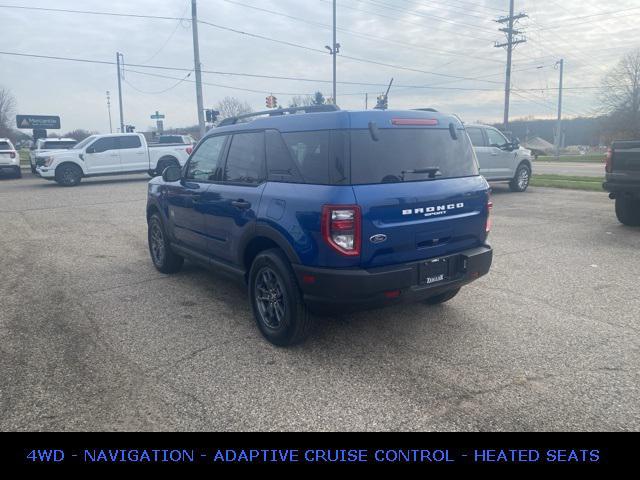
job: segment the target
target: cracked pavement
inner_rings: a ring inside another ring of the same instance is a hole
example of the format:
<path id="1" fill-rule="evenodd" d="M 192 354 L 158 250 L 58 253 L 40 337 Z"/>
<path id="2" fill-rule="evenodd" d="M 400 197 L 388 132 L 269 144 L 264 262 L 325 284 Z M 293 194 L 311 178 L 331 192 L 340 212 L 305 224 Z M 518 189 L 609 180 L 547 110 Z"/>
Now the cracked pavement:
<path id="1" fill-rule="evenodd" d="M 0 179 L 0 290 L 0 426 L 1 430 L 439 430 L 640 430 L 640 231 L 617 224 L 612 203 L 604 193 L 532 188 L 524 194 L 511 194 L 505 185 L 494 185 L 494 230 L 489 240 L 496 252 L 491 273 L 463 290 L 454 300 L 438 308 L 414 304 L 320 319 L 306 344 L 279 350 L 263 340 L 255 326 L 243 288 L 190 263 L 174 277 L 159 274 L 148 259 L 145 217 L 146 177 L 140 176 L 89 180 L 70 190 L 25 174 L 23 180 Z"/>

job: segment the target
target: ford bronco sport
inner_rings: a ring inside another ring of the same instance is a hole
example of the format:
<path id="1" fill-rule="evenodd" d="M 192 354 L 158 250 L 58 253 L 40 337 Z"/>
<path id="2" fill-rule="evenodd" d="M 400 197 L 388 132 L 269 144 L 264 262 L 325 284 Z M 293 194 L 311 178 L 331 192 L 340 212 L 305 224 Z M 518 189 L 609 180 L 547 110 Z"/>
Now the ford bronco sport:
<path id="1" fill-rule="evenodd" d="M 147 212 L 149 249 L 154 266 L 164 274 L 179 271 L 185 258 L 237 277 L 247 284 L 254 316 L 261 333 L 275 345 L 289 345 L 305 339 L 313 320 L 308 311 L 384 305 L 407 300 L 436 304 L 451 300 L 463 286 L 489 272 L 493 251 L 486 243 L 490 225 L 491 205 L 487 181 L 479 175 L 477 160 L 465 128 L 457 118 L 436 112 L 410 111 L 344 111 L 330 105 L 261 112 L 225 120 L 202 139 L 183 168 L 171 167 L 149 182 Z"/>

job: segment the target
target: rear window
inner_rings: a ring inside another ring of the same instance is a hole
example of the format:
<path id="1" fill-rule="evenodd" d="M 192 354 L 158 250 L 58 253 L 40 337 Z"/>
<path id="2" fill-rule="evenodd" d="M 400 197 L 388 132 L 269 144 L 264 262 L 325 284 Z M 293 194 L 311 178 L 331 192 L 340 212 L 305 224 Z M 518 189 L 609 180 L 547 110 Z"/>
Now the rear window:
<path id="1" fill-rule="evenodd" d="M 78 142 L 72 141 L 59 141 L 57 142 L 45 142 L 42 147 L 42 149 L 46 150 L 69 149 L 73 147 Z"/>
<path id="2" fill-rule="evenodd" d="M 119 138 L 119 149 L 129 149 L 138 148 L 142 147 L 140 138 L 137 136 L 124 136 Z"/>
<path id="3" fill-rule="evenodd" d="M 410 128 L 408 129 L 380 129 L 376 132 L 378 139 L 374 140 L 369 130 L 351 130 L 351 172 L 352 184 L 392 183 L 424 180 L 429 178 L 429 173 L 418 173 L 417 170 L 438 168 L 437 179 L 478 175 L 478 168 L 471 144 L 463 129 L 457 130 L 457 139 L 453 139 L 449 129 L 428 129 Z"/>
<path id="4" fill-rule="evenodd" d="M 0 150 L 13 150 L 13 149 L 9 143 L 5 142 L 0 142 Z"/>

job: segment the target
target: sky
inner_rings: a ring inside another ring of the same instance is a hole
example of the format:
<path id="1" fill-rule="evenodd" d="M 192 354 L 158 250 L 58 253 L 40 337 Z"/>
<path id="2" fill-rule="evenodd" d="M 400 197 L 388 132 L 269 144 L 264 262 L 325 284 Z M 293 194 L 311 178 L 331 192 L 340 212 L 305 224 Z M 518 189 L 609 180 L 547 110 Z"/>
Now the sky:
<path id="1" fill-rule="evenodd" d="M 123 52 L 125 64 L 122 88 L 125 124 L 134 124 L 139 132 L 151 129 L 155 122 L 149 118 L 157 110 L 166 115 L 165 127 L 178 127 L 196 124 L 197 120 L 190 0 L 79 1 L 65 0 L 0 0 L 0 52 L 0 86 L 9 89 L 16 98 L 18 114 L 61 115 L 62 132 L 80 128 L 104 133 L 109 131 L 106 91 L 110 91 L 113 129 L 119 125 L 116 65 L 116 52 Z M 499 122 L 503 116 L 506 51 L 493 45 L 505 41 L 496 19 L 508 14 L 508 0 L 337 0 L 338 41 L 341 45 L 338 66 L 338 105 L 344 109 L 365 109 L 365 93 L 369 93 L 369 109 L 391 79 L 395 80 L 389 96 L 390 109 L 432 108 L 459 115 L 464 121 Z M 324 47 L 332 43 L 332 8 L 330 0 L 198 0 L 200 50 L 205 108 L 210 108 L 227 95 L 248 102 L 254 110 L 265 109 L 265 96 L 272 93 L 286 106 L 292 97 L 319 91 L 331 96 L 332 58 Z M 636 0 L 515 0 L 515 11 L 528 14 L 516 26 L 528 40 L 514 48 L 510 119 L 530 117 L 552 118 L 556 115 L 559 75 L 557 60 L 564 58 L 564 116 L 569 117 L 594 115 L 598 110 L 598 89 L 608 71 L 628 52 L 640 47 L 640 2 Z M 77 10 L 170 18 L 143 18 L 10 8 L 6 5 Z M 5 53 L 66 57 L 107 63 L 76 62 L 9 55 Z M 262 78 L 258 76 L 286 77 L 290 79 Z"/>

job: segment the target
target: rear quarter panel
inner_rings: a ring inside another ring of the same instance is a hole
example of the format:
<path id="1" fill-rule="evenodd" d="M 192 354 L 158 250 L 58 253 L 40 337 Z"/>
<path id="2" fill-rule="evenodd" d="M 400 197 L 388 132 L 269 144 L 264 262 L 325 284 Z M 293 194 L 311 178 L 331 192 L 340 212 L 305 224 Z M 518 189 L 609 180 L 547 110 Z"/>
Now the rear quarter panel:
<path id="1" fill-rule="evenodd" d="M 259 226 L 266 226 L 278 232 L 286 242 L 294 248 L 302 264 L 310 266 L 323 267 L 354 267 L 359 265 L 359 259 L 340 256 L 327 245 L 322 238 L 321 231 L 321 211 L 323 205 L 334 204 L 356 204 L 352 186 L 334 186 L 269 182 L 264 191 L 260 205 L 257 222 Z"/>

